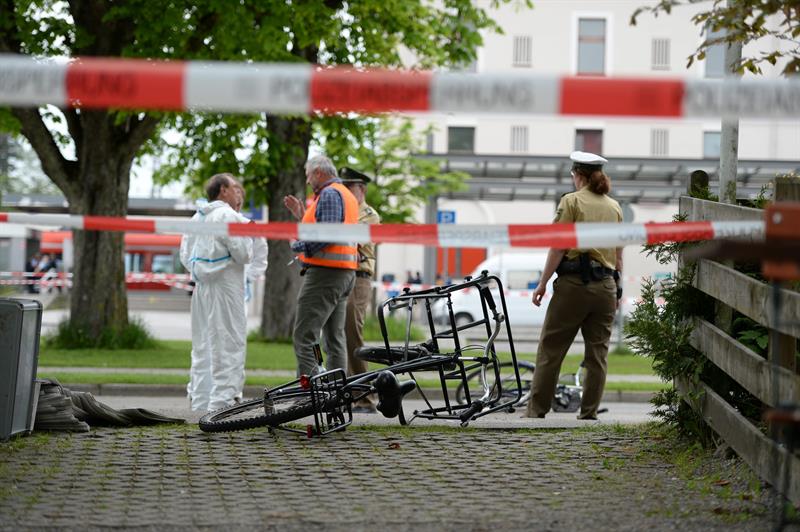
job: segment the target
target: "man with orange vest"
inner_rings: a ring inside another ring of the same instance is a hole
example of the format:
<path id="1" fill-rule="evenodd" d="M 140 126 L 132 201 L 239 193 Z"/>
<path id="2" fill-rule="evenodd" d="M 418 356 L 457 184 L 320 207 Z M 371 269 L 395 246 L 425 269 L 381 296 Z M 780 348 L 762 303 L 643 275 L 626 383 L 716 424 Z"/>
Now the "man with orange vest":
<path id="1" fill-rule="evenodd" d="M 318 370 L 313 347 L 320 342 L 320 335 L 327 352 L 327 369 L 347 368 L 347 351 L 344 330 L 347 299 L 353 287 L 358 262 L 357 245 L 302 241 L 291 244 L 302 264 L 301 274 L 304 278 L 298 297 L 293 336 L 294 349 L 298 364 L 297 374 L 313 375 Z M 292 195 L 284 196 L 284 204 L 294 216 L 304 224 L 321 223 L 336 223 L 357 224 L 359 208 L 358 202 L 351 192 L 343 185 L 331 160 L 324 156 L 320 155 L 310 158 L 305 166 L 306 182 L 313 190 L 313 199 L 307 210 L 299 199 Z"/>

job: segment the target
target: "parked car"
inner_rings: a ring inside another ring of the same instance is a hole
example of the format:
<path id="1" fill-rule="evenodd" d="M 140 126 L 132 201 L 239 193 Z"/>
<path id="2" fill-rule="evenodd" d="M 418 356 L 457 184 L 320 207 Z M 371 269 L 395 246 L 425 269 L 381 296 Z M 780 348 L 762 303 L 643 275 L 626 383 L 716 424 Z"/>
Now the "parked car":
<path id="1" fill-rule="evenodd" d="M 552 278 L 548 284 L 547 293 L 540 307 L 534 306 L 531 301 L 532 295 L 540 280 L 547 256 L 547 252 L 526 252 L 524 253 L 502 253 L 488 258 L 477 266 L 472 276 L 478 275 L 484 270 L 499 277 L 504 287 L 508 319 L 512 326 L 541 326 L 544 321 L 547 305 L 552 294 Z M 475 289 L 458 291 L 452 297 L 453 312 L 457 325 L 467 324 L 483 316 L 480 301 Z M 434 318 L 439 322 L 447 322 L 448 308 L 443 303 L 433 306 Z"/>

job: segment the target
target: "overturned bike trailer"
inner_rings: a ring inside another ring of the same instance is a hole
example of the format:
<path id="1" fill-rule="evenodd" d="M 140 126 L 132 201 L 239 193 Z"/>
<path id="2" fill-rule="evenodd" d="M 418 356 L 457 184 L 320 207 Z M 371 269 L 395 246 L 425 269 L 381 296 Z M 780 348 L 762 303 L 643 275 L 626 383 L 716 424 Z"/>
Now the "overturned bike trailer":
<path id="1" fill-rule="evenodd" d="M 513 411 L 515 404 L 522 398 L 522 389 L 502 285 L 499 278 L 485 271 L 475 278 L 466 277 L 464 282 L 417 291 L 404 290 L 403 294 L 386 300 L 377 310 L 384 345 L 362 347 L 355 355 L 365 360 L 388 365 L 384 369 L 347 377 L 343 369 L 335 369 L 312 376 L 303 376 L 282 386 L 265 390 L 264 398 L 250 401 L 209 414 L 201 419 L 200 426 L 203 431 L 221 431 L 266 426 L 306 434 L 309 438 L 341 430 L 352 423 L 352 403 L 371 393 L 378 394 L 378 410 L 387 418 L 398 417 L 401 424 L 406 425 L 416 418 L 456 420 L 464 427 L 471 421 L 499 410 Z M 461 290 L 472 291 L 479 298 L 483 316 L 470 323 L 457 326 L 451 296 Z M 514 372 L 514 380 L 502 379 L 494 342 L 505 326 Z M 405 311 L 406 333 L 403 345 L 391 345 L 386 325 L 385 312 Z M 435 407 L 432 400 L 417 384 L 418 375 L 425 372 L 438 376 L 443 404 Z M 414 345 L 409 344 L 415 309 L 421 311 L 430 335 L 429 341 Z M 416 387 L 426 406 L 407 420 L 402 409 L 402 398 Z M 432 307 L 437 304 L 447 305 L 447 319 L 444 325 L 436 324 Z M 464 333 L 469 330 L 473 334 L 480 332 L 484 339 L 478 344 L 464 344 Z M 313 423 L 301 429 L 285 425 L 290 422 L 313 416 Z M 470 389 L 468 375 L 477 370 L 481 373 L 478 390 Z M 464 398 L 460 404 L 455 397 L 456 387 L 451 385 L 459 382 Z M 236 419 L 234 416 L 261 409 L 260 415 Z M 400 382 L 396 376 L 406 374 L 413 380 Z M 502 386 L 510 386 L 511 390 L 504 390 Z"/>

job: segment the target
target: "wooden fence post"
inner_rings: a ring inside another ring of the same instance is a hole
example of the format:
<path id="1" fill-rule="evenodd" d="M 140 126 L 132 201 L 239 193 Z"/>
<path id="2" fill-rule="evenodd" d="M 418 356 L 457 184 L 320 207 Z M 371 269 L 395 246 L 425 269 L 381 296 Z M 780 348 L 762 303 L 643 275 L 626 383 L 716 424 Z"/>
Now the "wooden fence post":
<path id="1" fill-rule="evenodd" d="M 769 330 L 769 337 L 770 346 L 769 351 L 776 358 L 771 361 L 794 372 L 797 372 L 797 367 L 796 356 L 798 343 L 798 339 L 788 335 L 772 330 Z M 781 176 L 773 179 L 773 202 L 794 201 L 800 201 L 800 177 L 788 176 Z M 772 346 L 775 344 L 776 348 L 773 352 Z M 786 319 L 786 316 L 781 316 L 782 319 Z"/>
<path id="2" fill-rule="evenodd" d="M 709 186 L 709 177 L 706 171 L 700 170 L 695 170 L 690 174 L 688 190 L 687 191 L 689 196 L 694 197 L 705 198 L 708 196 Z"/>

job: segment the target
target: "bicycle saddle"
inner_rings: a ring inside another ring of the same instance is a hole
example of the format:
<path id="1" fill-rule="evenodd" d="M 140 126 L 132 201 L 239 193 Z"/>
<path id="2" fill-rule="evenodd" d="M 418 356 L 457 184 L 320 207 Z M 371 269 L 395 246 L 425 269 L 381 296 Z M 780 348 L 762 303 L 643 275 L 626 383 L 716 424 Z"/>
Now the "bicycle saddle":
<path id="1" fill-rule="evenodd" d="M 403 397 L 416 388 L 415 380 L 399 382 L 398 377 L 388 370 L 384 370 L 379 373 L 372 383 L 377 392 L 379 397 L 379 401 L 376 407 L 386 418 L 392 418 L 398 416 L 401 410 Z"/>
<path id="2" fill-rule="evenodd" d="M 385 346 L 362 346 L 356 350 L 355 355 L 359 359 L 386 365 L 390 365 L 404 361 L 405 353 L 405 346 L 392 346 L 387 350 Z M 430 355 L 433 351 L 432 346 L 428 341 L 424 343 L 408 347 L 408 360 L 412 360 L 424 356 Z"/>

